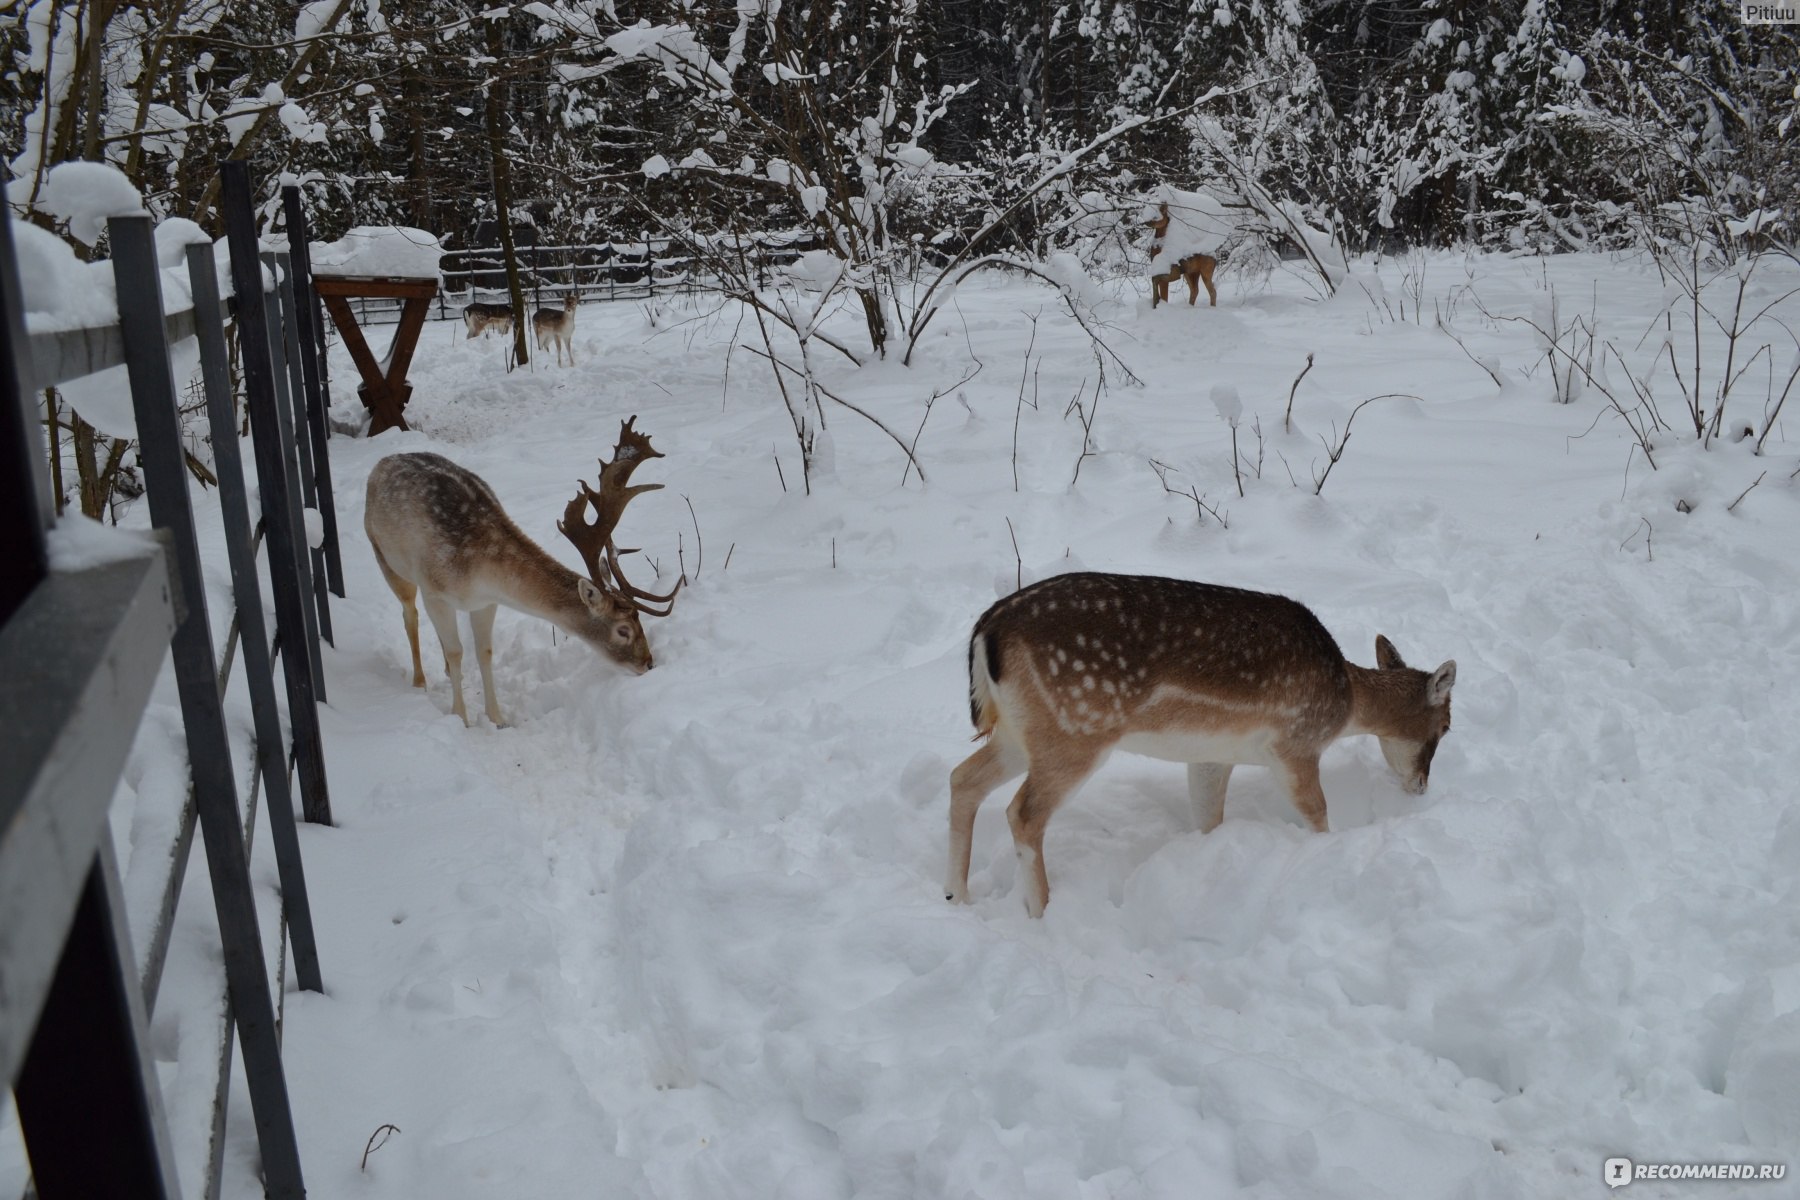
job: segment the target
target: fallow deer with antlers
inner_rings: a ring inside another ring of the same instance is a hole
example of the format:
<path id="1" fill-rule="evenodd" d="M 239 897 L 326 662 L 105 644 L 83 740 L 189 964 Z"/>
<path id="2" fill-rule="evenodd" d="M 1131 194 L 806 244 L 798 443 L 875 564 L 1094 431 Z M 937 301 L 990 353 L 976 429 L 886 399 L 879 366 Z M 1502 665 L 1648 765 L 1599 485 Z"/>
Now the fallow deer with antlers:
<path id="1" fill-rule="evenodd" d="M 1007 811 L 1030 915 L 1041 916 L 1050 894 L 1042 846 L 1046 826 L 1059 805 L 1116 749 L 1188 764 L 1188 786 L 1202 833 L 1220 825 L 1228 778 L 1235 764 L 1272 766 L 1305 820 L 1319 833 L 1327 830 L 1326 800 L 1320 785 L 1319 756 L 1332 741 L 1355 734 L 1373 734 L 1407 792 L 1422 793 L 1439 740 L 1449 731 L 1454 660 L 1430 672 L 1409 668 L 1385 636 L 1376 639 L 1377 668 L 1348 663 L 1327 630 L 1307 607 L 1282 596 L 1165 578 L 1080 573 L 1057 576 L 1025 588 L 991 606 L 975 624 L 969 648 L 971 716 L 984 745 L 952 771 L 947 899 L 966 902 L 973 822 L 986 794 L 1022 772 L 1027 777 Z"/>
<path id="2" fill-rule="evenodd" d="M 473 472 L 431 452 L 399 454 L 381 459 L 367 478 L 365 528 L 386 581 L 401 603 L 411 651 L 414 687 L 424 687 L 416 601 L 422 601 L 441 643 L 457 716 L 469 723 L 462 690 L 462 647 L 455 614 L 469 612 L 489 720 L 503 726 L 492 674 L 492 632 L 499 605 L 547 619 L 616 663 L 640 675 L 654 665 L 640 615 L 668 616 L 685 577 L 667 594 L 658 595 L 632 586 L 622 571 L 613 535 L 626 504 L 637 494 L 661 488 L 661 484 L 629 485 L 630 474 L 645 460 L 664 456 L 652 448 L 648 436 L 634 430 L 635 416 L 623 423 L 612 461 L 602 459 L 598 490 L 583 482 L 557 527 L 580 552 L 589 574 L 584 578 L 555 560 L 511 521 L 491 488 Z M 589 521 L 584 510 L 592 504 L 596 519 Z"/>

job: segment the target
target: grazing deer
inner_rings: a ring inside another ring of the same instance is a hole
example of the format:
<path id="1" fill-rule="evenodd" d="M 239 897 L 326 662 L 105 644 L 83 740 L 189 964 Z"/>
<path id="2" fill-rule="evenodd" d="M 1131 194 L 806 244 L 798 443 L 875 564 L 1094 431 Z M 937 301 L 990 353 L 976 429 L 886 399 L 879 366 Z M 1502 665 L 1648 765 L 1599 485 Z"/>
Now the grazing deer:
<path id="1" fill-rule="evenodd" d="M 1166 273 L 1150 275 L 1153 289 L 1152 305 L 1153 309 L 1161 302 L 1168 302 L 1169 285 L 1178 278 L 1185 278 L 1190 294 L 1190 305 L 1196 304 L 1199 284 L 1203 282 L 1209 296 L 1209 306 L 1216 306 L 1217 295 L 1213 279 L 1218 260 L 1211 255 L 1196 252 L 1169 264 Z M 1162 253 L 1164 240 L 1167 236 L 1171 218 L 1168 203 L 1164 202 L 1158 206 L 1159 217 L 1146 223 L 1153 231 L 1151 258 L 1153 270 L 1158 256 Z"/>
<path id="2" fill-rule="evenodd" d="M 513 308 L 508 304 L 495 304 L 476 302 L 465 306 L 461 312 L 467 330 L 465 340 L 482 335 L 491 330 L 504 337 L 511 333 L 513 320 Z"/>
<path id="3" fill-rule="evenodd" d="M 1350 664 L 1311 610 L 1282 596 L 1164 578 L 1076 572 L 1039 582 L 995 603 L 976 621 L 969 648 L 971 714 L 983 746 L 952 771 L 947 899 L 965 903 L 974 818 L 987 793 L 1024 771 L 1026 778 L 1008 811 L 1030 916 L 1041 916 L 1050 894 L 1042 849 L 1045 829 L 1054 811 L 1116 748 L 1188 764 L 1188 787 L 1202 833 L 1218 827 L 1233 764 L 1275 767 L 1293 803 L 1316 831 L 1327 830 L 1327 808 L 1319 777 L 1319 756 L 1334 739 L 1372 733 L 1408 792 L 1424 792 L 1434 752 L 1450 726 L 1450 699 L 1456 668 L 1451 660 L 1429 673 L 1407 667 L 1386 637 L 1376 638 L 1377 669 Z"/>
<path id="4" fill-rule="evenodd" d="M 503 605 L 549 620 L 615 662 L 641 675 L 654 665 L 639 615 L 668 616 L 685 577 L 665 596 L 633 588 L 619 566 L 613 535 L 624 507 L 635 494 L 660 488 L 661 484 L 627 486 L 632 471 L 647 458 L 662 457 L 632 425 L 636 416 L 623 424 L 612 462 L 602 460 L 598 492 L 583 482 L 557 528 L 579 549 L 589 573 L 585 579 L 558 562 L 511 522 L 491 488 L 476 475 L 441 456 L 428 453 L 395 454 L 379 460 L 367 479 L 365 528 L 384 577 L 401 603 L 411 650 L 414 688 L 424 686 L 415 598 L 421 598 L 440 641 L 454 697 L 453 712 L 469 724 L 462 688 L 462 649 L 455 613 L 469 612 L 489 720 L 503 726 L 492 675 L 492 633 L 498 606 Z M 597 519 L 587 522 L 584 509 L 592 502 Z"/>
<path id="5" fill-rule="evenodd" d="M 569 365 L 574 365 L 572 341 L 578 298 L 574 292 L 565 295 L 562 309 L 542 308 L 533 313 L 532 324 L 539 351 L 548 350 L 554 340 L 558 364 L 562 365 L 562 354 L 566 347 L 568 353 Z"/>

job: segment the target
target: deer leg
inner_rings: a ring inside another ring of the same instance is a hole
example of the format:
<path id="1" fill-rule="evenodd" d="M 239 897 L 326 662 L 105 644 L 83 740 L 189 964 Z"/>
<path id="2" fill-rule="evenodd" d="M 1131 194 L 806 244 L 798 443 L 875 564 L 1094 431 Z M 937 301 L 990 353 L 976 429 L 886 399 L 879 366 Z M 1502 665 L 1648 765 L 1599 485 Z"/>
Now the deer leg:
<path id="1" fill-rule="evenodd" d="M 1300 753 L 1280 756 L 1280 770 L 1293 804 L 1316 832 L 1328 832 L 1327 807 L 1320 780 L 1318 753 Z"/>
<path id="2" fill-rule="evenodd" d="M 568 365 L 572 367 L 575 363 L 573 352 L 572 331 L 570 335 L 566 340 L 568 356 Z"/>
<path id="3" fill-rule="evenodd" d="M 419 633 L 419 613 L 414 599 L 410 597 L 404 601 L 403 618 L 408 637 L 412 664 L 412 687 L 421 689 L 425 687 L 425 679 L 422 664 Z"/>
<path id="4" fill-rule="evenodd" d="M 1184 268 L 1183 274 L 1190 293 L 1190 306 L 1195 306 L 1199 289 L 1198 282 L 1198 267 L 1190 265 Z"/>
<path id="5" fill-rule="evenodd" d="M 967 879 L 970 863 L 973 826 L 979 807 L 989 793 L 1025 768 L 1024 756 L 997 738 L 992 738 L 951 772 L 951 786 L 949 857 L 945 887 L 946 899 L 956 903 L 967 903 Z"/>
<path id="6" fill-rule="evenodd" d="M 495 727 L 506 727 L 498 704 L 492 668 L 493 651 L 492 636 L 498 605 L 490 605 L 485 608 L 471 611 L 470 621 L 483 689 L 487 716 Z"/>
<path id="7" fill-rule="evenodd" d="M 1217 294 L 1213 279 L 1214 272 L 1216 268 L 1216 260 L 1209 257 L 1202 260 L 1199 266 L 1199 278 L 1204 285 L 1209 296 L 1209 306 L 1216 306 Z"/>
<path id="8" fill-rule="evenodd" d="M 1227 763 L 1189 763 L 1187 767 L 1188 789 L 1196 814 L 1199 830 L 1203 833 L 1211 833 L 1222 822 L 1226 789 L 1233 766 Z"/>
<path id="9" fill-rule="evenodd" d="M 426 611 L 438 636 L 444 657 L 446 672 L 451 682 L 453 695 L 453 711 L 467 726 L 469 722 L 464 700 L 462 684 L 462 648 L 456 620 L 456 610 L 441 599 L 428 595 L 424 598 Z"/>
<path id="10" fill-rule="evenodd" d="M 413 670 L 412 687 L 423 688 L 425 684 L 419 641 L 418 611 L 416 601 L 418 589 L 412 582 L 394 572 L 377 545 L 371 540 L 376 559 L 386 581 L 403 606 L 403 619 L 409 642 Z"/>
<path id="11" fill-rule="evenodd" d="M 1041 919 L 1049 898 L 1049 887 L 1043 851 L 1043 838 L 1050 818 L 1063 801 L 1090 775 L 1099 762 L 1100 755 L 1091 755 L 1084 761 L 1068 761 L 1042 770 L 1034 763 L 1008 810 L 1008 819 L 1013 833 L 1024 889 L 1025 904 L 1029 916 Z"/>

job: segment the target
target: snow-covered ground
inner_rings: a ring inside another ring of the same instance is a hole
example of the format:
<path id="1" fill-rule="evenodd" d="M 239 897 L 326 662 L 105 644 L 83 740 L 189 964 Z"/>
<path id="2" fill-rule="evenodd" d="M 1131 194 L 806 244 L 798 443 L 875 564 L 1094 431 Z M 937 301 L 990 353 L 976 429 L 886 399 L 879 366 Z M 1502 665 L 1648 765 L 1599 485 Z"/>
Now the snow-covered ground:
<path id="1" fill-rule="evenodd" d="M 735 310 L 591 305 L 579 311 L 575 368 L 506 373 L 499 344 L 430 325 L 412 371 L 411 432 L 332 442 L 349 598 L 335 604 L 324 729 L 337 827 L 302 829 L 327 995 L 288 994 L 284 1045 L 309 1187 L 314 1196 L 1132 1200 L 1197 1197 L 1495 1200 L 1603 1195 L 1602 1160 L 1787 1163 L 1783 1183 L 1636 1183 L 1627 1196 L 1800 1196 L 1800 485 L 1792 441 L 1666 447 L 1653 473 L 1597 397 L 1557 406 L 1530 330 L 1483 316 L 1542 312 L 1552 288 L 1633 354 L 1665 295 L 1646 261 L 1439 257 L 1390 264 L 1323 303 L 1291 276 L 1260 290 L 1222 274 L 1220 308 L 1149 307 L 1136 280 L 1108 315 L 1107 341 L 1143 384 L 1109 361 L 1103 390 L 1089 342 L 1044 288 L 999 280 L 965 288 L 909 368 L 822 363 L 830 387 L 916 440 L 926 481 L 859 415 L 828 405 L 824 457 L 806 497 L 787 413 Z M 1289 594 L 1309 604 L 1358 663 L 1384 632 L 1419 666 L 1458 660 L 1455 719 L 1423 797 L 1405 795 L 1368 738 L 1341 743 L 1324 760 L 1332 832 L 1310 833 L 1266 771 L 1239 769 L 1218 831 L 1197 834 L 1179 766 L 1118 755 L 1060 811 L 1047 836 L 1055 893 L 1043 921 L 1026 918 L 1000 791 L 977 819 L 970 907 L 943 900 L 949 770 L 969 751 L 965 643 L 974 617 L 1017 583 L 1076 567 L 1189 577 Z M 658 668 L 629 678 L 544 622 L 504 612 L 494 658 L 507 729 L 458 722 L 427 623 L 427 691 L 411 690 L 404 629 L 361 533 L 363 478 L 383 454 L 432 449 L 482 474 L 524 529 L 573 566 L 554 520 L 632 413 L 665 454 L 636 476 L 669 487 L 634 501 L 620 532 L 674 580 L 679 549 L 690 579 L 671 618 L 646 622 Z M 247 1197 L 254 1134 L 239 1102 L 228 1179 Z M 1388 392 L 1362 411 L 1320 498 L 1311 483 L 1358 402 Z M 1218 387 L 1241 399 L 1239 497 Z M 337 360 L 338 416 L 353 416 L 353 370 Z M 1772 270 L 1755 282 L 1764 304 L 1800 281 Z M 1431 322 L 1435 305 L 1503 388 Z M 1666 369 L 1657 382 L 1666 416 L 1681 409 Z M 379 1125 L 400 1130 L 360 1161 Z"/>

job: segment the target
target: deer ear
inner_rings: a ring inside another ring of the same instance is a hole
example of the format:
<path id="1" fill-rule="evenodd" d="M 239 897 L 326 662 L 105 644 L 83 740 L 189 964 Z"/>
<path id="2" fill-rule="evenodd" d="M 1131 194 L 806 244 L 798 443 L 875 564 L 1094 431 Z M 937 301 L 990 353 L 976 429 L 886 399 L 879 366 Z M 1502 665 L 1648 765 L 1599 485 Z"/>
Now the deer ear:
<path id="1" fill-rule="evenodd" d="M 1456 664 L 1454 660 L 1447 660 L 1428 677 L 1426 688 L 1426 695 L 1428 704 L 1435 707 L 1448 701 L 1456 678 Z"/>
<path id="2" fill-rule="evenodd" d="M 1401 655 L 1389 640 L 1383 635 L 1378 635 L 1375 641 L 1376 663 L 1379 670 L 1390 670 L 1404 668 L 1406 665 Z"/>
<path id="3" fill-rule="evenodd" d="M 578 593 L 584 605 L 595 615 L 605 616 L 607 609 L 606 597 L 600 588 L 588 578 L 578 578 Z"/>

